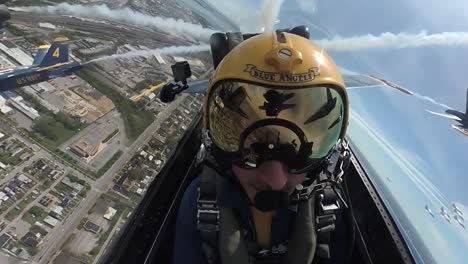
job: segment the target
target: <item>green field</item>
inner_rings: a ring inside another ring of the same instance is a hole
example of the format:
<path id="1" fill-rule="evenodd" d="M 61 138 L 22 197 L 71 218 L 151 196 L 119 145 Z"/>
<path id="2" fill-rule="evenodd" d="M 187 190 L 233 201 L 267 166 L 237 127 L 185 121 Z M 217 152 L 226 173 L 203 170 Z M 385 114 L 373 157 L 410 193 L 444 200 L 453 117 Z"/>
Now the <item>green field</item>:
<path id="1" fill-rule="evenodd" d="M 33 198 L 33 194 L 31 193 L 26 197 L 21 199 L 20 203 L 17 206 L 21 208 L 21 211 L 30 203 L 36 198 Z"/>
<path id="2" fill-rule="evenodd" d="M 43 221 L 47 216 L 47 212 L 45 212 L 42 208 L 37 206 L 32 206 L 27 212 L 23 214 L 22 219 L 32 225 L 37 221 Z"/>
<path id="3" fill-rule="evenodd" d="M 132 142 L 154 121 L 154 117 L 152 113 L 147 111 L 138 109 L 137 105 L 129 100 L 117 91 L 102 81 L 100 78 L 102 78 L 96 71 L 94 67 L 90 66 L 89 67 L 81 70 L 76 74 L 92 85 L 103 94 L 112 100 L 117 109 L 121 113 L 124 120 L 125 129 L 130 141 Z"/>
<path id="4" fill-rule="evenodd" d="M 70 138 L 79 131 L 78 129 L 74 130 L 65 127 L 64 124 L 50 117 L 42 117 L 34 121 L 34 132 L 35 130 L 34 138 L 46 147 L 51 150 L 53 150 Z"/>
<path id="5" fill-rule="evenodd" d="M 13 208 L 6 214 L 5 218 L 9 221 L 11 221 L 21 214 L 22 210 L 20 210 L 16 208 Z"/>
<path id="6" fill-rule="evenodd" d="M 22 162 L 21 161 L 19 157 L 20 155 L 11 156 L 11 153 L 4 153 L 0 155 L 0 161 L 5 164 L 9 164 L 13 166 L 15 166 Z"/>

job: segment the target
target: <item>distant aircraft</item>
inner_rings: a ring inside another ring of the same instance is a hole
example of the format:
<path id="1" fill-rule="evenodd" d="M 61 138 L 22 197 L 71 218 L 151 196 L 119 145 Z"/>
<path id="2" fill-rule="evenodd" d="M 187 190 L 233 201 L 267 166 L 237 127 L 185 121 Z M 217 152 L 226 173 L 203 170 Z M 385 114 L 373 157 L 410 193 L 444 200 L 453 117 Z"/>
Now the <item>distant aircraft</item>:
<path id="1" fill-rule="evenodd" d="M 8 7 L 4 4 L 8 1 L 6 0 L 0 0 L 0 33 L 3 32 L 3 28 L 6 21 L 8 21 L 11 17 Z"/>
<path id="2" fill-rule="evenodd" d="M 70 74 L 82 67 L 81 63 L 69 60 L 69 53 L 68 44 L 65 42 L 69 39 L 63 38 L 58 38 L 50 45 L 43 45 L 39 46 L 37 53 L 31 66 L 20 67 L 2 70 L 0 70 L 0 92 L 20 87 L 34 84 L 49 80 L 50 79 Z"/>
<path id="3" fill-rule="evenodd" d="M 447 114 L 445 114 L 434 112 L 427 110 L 429 112 L 435 115 L 436 115 L 451 119 L 459 122 L 462 125 L 452 125 L 453 128 L 462 133 L 468 136 L 468 88 L 466 91 L 466 100 L 465 113 L 456 110 L 450 109 L 448 109 L 444 112 Z"/>

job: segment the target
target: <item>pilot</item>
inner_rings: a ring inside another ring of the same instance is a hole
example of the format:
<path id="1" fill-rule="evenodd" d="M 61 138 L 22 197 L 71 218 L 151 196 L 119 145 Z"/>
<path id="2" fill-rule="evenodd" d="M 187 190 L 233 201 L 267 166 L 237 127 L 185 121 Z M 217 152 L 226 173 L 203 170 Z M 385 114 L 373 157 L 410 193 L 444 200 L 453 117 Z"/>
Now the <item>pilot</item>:
<path id="1" fill-rule="evenodd" d="M 314 263 L 323 259 L 327 261 L 334 258 L 333 238 L 342 205 L 330 181 L 341 167 L 335 166 L 343 157 L 342 148 L 348 120 L 348 99 L 343 80 L 334 62 L 322 49 L 305 38 L 291 33 L 263 33 L 241 42 L 226 55 L 215 70 L 209 84 L 204 103 L 204 118 L 203 147 L 199 157 L 203 157 L 203 169 L 185 191 L 177 217 L 173 264 L 192 263 Z"/>

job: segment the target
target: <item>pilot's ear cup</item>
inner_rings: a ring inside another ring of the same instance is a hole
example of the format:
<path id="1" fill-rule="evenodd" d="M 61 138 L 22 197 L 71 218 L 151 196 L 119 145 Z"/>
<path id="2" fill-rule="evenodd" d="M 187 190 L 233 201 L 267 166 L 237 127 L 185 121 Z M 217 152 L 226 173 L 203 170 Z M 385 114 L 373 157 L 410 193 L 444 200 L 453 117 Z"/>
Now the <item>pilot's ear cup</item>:
<path id="1" fill-rule="evenodd" d="M 215 33 L 211 35 L 210 40 L 211 51 L 213 62 L 213 66 L 215 70 L 216 68 L 221 61 L 228 52 L 229 51 L 227 34 L 222 33 Z"/>
<path id="2" fill-rule="evenodd" d="M 244 40 L 242 33 L 238 32 L 230 32 L 226 33 L 228 40 L 228 45 L 229 51 L 231 50 L 239 44 Z"/>
<path id="3" fill-rule="evenodd" d="M 221 61 L 227 54 L 231 50 L 244 40 L 242 33 L 238 32 L 229 32 L 225 34 L 223 33 L 215 33 L 211 35 L 210 42 L 211 49 L 212 53 L 213 65 L 215 69 Z"/>
<path id="4" fill-rule="evenodd" d="M 277 34 L 284 32 L 285 32 L 297 35 L 303 37 L 307 39 L 310 39 L 310 32 L 308 27 L 303 25 L 301 26 L 297 26 L 293 28 L 288 28 L 280 29 L 276 30 Z"/>
<path id="5" fill-rule="evenodd" d="M 295 34 L 303 37 L 307 39 L 310 39 L 310 32 L 308 27 L 306 26 L 298 26 L 289 30 L 289 33 Z"/>
<path id="6" fill-rule="evenodd" d="M 216 69 L 219 64 L 222 60 L 228 53 L 231 50 L 243 41 L 258 34 L 243 34 L 239 32 L 229 32 L 227 33 L 215 33 L 211 35 L 210 40 L 211 51 L 214 69 Z M 301 36 L 308 39 L 310 38 L 310 34 L 308 26 L 298 26 L 291 29 L 283 29 L 277 30 L 278 33 L 283 32 L 287 32 Z"/>

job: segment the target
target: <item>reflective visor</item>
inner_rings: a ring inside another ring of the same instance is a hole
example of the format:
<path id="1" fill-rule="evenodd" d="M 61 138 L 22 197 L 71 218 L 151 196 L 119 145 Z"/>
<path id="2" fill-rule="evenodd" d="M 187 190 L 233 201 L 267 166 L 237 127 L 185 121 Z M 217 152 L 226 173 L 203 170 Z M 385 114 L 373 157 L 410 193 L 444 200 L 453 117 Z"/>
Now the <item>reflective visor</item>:
<path id="1" fill-rule="evenodd" d="M 226 152 L 239 154 L 247 166 L 256 167 L 260 161 L 274 159 L 283 161 L 294 170 L 299 170 L 307 168 L 328 155 L 335 145 L 342 130 L 345 111 L 340 93 L 333 87 L 320 86 L 296 88 L 286 87 L 266 87 L 248 83 L 235 81 L 225 81 L 216 85 L 213 89 L 208 100 L 208 127 L 213 143 Z"/>

